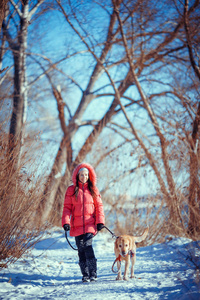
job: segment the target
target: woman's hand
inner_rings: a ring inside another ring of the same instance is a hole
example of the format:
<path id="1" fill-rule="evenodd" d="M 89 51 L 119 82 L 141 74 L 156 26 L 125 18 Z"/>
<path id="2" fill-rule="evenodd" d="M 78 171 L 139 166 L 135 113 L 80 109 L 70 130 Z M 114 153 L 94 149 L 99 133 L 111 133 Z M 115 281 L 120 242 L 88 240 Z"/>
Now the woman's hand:
<path id="1" fill-rule="evenodd" d="M 104 228 L 104 224 L 100 223 L 98 223 L 97 226 L 97 231 L 99 231 L 103 229 Z"/>
<path id="2" fill-rule="evenodd" d="M 70 225 L 68 224 L 64 224 L 63 227 L 65 231 L 69 231 L 70 229 Z"/>

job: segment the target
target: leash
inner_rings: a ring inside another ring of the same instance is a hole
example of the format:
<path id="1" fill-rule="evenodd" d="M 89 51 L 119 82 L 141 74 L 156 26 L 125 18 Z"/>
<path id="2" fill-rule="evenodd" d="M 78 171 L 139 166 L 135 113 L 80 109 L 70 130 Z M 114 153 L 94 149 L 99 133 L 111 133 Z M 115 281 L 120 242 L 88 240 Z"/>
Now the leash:
<path id="1" fill-rule="evenodd" d="M 109 229 L 105 226 L 103 228 L 107 229 L 111 234 L 112 236 L 112 238 L 116 238 L 117 240 L 118 236 L 117 236 Z"/>
<path id="2" fill-rule="evenodd" d="M 69 245 L 73 250 L 78 251 L 78 248 L 74 248 L 70 242 L 67 235 L 67 231 L 65 231 L 65 236 L 67 241 Z M 108 230 L 112 235 L 112 239 L 113 237 L 118 238 L 112 231 L 105 226 L 101 229 L 103 229 L 104 228 Z M 98 233 L 98 232 L 91 238 L 92 240 Z"/>
<path id="3" fill-rule="evenodd" d="M 112 266 L 112 272 L 114 273 L 118 273 L 120 271 L 121 267 L 121 255 L 119 255 L 115 260 Z M 119 270 L 115 271 L 114 268 L 114 266 L 117 261 L 119 261 L 120 265 L 120 266 Z"/>
<path id="4" fill-rule="evenodd" d="M 112 272 L 114 273 L 118 273 L 120 271 L 121 267 L 121 256 L 119 253 L 119 255 L 115 260 L 112 266 Z M 119 261 L 120 265 L 120 266 L 119 270 L 115 271 L 114 268 L 114 266 L 117 261 Z M 131 250 L 126 254 L 127 255 L 125 256 L 130 255 L 130 259 L 131 258 L 134 256 L 134 252 L 131 251 Z"/>
<path id="5" fill-rule="evenodd" d="M 73 247 L 68 239 L 67 232 L 66 230 L 65 232 L 65 236 L 67 241 L 69 245 L 73 250 L 78 251 L 78 249 Z"/>
<path id="6" fill-rule="evenodd" d="M 78 251 L 78 248 L 74 248 L 70 242 L 67 235 L 67 231 L 65 231 L 65 236 L 67 241 L 69 245 L 73 250 Z M 97 232 L 94 236 L 89 239 L 92 239 L 99 233 Z"/>
<path id="7" fill-rule="evenodd" d="M 121 256 L 119 253 L 119 255 L 115 260 L 112 266 L 112 272 L 114 273 L 118 273 L 121 269 Z M 65 232 L 65 236 L 67 241 L 69 245 L 73 250 L 78 251 L 78 249 L 73 247 L 68 239 L 67 232 L 66 230 Z M 102 229 L 104 228 L 111 233 L 112 237 L 112 238 L 116 238 L 117 240 L 118 236 L 115 235 L 110 229 L 105 226 Z M 114 265 L 115 265 L 118 260 L 120 264 L 120 266 L 119 270 L 115 271 L 114 269 Z M 134 256 L 134 252 L 130 251 L 129 251 L 127 255 L 131 255 L 129 256 L 132 257 Z M 91 238 L 92 240 L 98 233 L 98 232 Z"/>

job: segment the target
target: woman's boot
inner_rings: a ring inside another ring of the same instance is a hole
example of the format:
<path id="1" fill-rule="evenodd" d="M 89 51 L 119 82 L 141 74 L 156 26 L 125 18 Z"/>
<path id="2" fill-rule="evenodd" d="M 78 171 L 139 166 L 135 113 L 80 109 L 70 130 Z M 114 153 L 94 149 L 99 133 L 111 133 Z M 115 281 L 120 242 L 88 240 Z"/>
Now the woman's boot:
<path id="1" fill-rule="evenodd" d="M 82 281 L 85 282 L 89 282 L 90 280 L 89 272 L 87 264 L 85 261 L 81 261 L 80 263 L 79 261 L 79 265 L 81 270 L 82 276 L 83 274 Z"/>
<path id="2" fill-rule="evenodd" d="M 97 279 L 97 259 L 95 258 L 91 258 L 93 259 L 87 259 L 87 264 L 89 272 L 89 275 L 90 281 L 96 281 Z"/>

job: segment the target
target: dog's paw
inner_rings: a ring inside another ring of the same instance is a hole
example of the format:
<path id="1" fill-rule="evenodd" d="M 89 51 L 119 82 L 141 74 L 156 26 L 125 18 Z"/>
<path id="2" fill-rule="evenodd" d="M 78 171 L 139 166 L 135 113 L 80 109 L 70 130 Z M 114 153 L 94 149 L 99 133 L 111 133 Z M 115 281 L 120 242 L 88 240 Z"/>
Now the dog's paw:
<path id="1" fill-rule="evenodd" d="M 128 276 L 124 276 L 123 278 L 125 281 L 129 281 L 129 280 Z"/>
<path id="2" fill-rule="evenodd" d="M 130 277 L 131 279 L 136 277 L 134 276 L 136 275 L 131 275 Z"/>
<path id="3" fill-rule="evenodd" d="M 116 280 L 122 280 L 122 276 L 120 275 L 119 274 L 116 278 Z"/>

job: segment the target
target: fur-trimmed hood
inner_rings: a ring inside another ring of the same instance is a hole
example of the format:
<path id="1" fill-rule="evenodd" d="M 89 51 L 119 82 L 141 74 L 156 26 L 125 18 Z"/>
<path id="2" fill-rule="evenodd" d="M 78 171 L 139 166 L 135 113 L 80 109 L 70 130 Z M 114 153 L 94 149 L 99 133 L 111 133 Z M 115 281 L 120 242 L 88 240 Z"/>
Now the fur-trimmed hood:
<path id="1" fill-rule="evenodd" d="M 73 185 L 76 186 L 76 177 L 78 173 L 81 168 L 87 168 L 89 171 L 89 178 L 91 182 L 92 182 L 95 187 L 96 185 L 96 183 L 97 179 L 96 174 L 93 168 L 90 164 L 86 163 L 82 163 L 78 165 L 74 170 L 72 176 Z"/>

